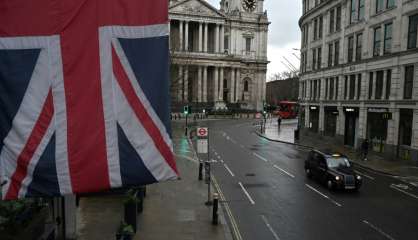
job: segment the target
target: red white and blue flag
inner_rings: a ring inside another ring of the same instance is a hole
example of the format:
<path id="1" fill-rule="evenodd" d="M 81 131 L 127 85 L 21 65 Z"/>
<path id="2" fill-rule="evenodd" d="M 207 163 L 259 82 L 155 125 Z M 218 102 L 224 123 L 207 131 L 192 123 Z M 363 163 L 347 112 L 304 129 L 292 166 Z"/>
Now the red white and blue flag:
<path id="1" fill-rule="evenodd" d="M 7 1 L 1 0 L 0 5 L 0 174 L 2 186 L 2 198 L 7 199 L 42 196 L 59 196 L 64 194 L 94 192 L 115 188 L 142 185 L 177 178 L 177 171 L 172 148 L 169 112 L 170 99 L 169 95 L 168 0 L 38 0 L 34 1 L 20 0 Z"/>

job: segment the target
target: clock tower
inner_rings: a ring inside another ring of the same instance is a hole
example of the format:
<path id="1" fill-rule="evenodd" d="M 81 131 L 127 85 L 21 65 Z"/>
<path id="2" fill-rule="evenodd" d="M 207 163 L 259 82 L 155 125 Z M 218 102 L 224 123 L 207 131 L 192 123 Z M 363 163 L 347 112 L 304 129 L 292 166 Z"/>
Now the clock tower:
<path id="1" fill-rule="evenodd" d="M 221 0 L 221 10 L 228 13 L 228 12 L 237 11 L 241 12 L 259 14 L 263 12 L 263 6 L 264 0 Z"/>

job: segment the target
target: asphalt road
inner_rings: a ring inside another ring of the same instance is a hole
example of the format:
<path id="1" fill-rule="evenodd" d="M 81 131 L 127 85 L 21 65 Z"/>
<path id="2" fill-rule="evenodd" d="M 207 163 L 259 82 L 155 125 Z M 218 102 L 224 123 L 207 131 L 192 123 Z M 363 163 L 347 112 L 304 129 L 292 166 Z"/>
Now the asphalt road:
<path id="1" fill-rule="evenodd" d="M 210 126 L 210 158 L 216 161 L 212 164 L 213 174 L 225 199 L 225 204 L 233 217 L 229 222 L 234 229 L 238 230 L 241 237 L 246 240 L 257 240 L 350 239 L 365 239 L 369 240 L 388 239 L 418 239 L 418 193 L 416 189 L 394 178 L 366 169 L 356 167 L 356 171 L 363 176 L 363 185 L 359 192 L 330 191 L 324 186 L 306 177 L 304 172 L 303 165 L 309 150 L 291 145 L 271 142 L 257 136 L 253 131 L 252 121 L 226 120 L 222 121 L 209 121 L 203 125 Z"/>

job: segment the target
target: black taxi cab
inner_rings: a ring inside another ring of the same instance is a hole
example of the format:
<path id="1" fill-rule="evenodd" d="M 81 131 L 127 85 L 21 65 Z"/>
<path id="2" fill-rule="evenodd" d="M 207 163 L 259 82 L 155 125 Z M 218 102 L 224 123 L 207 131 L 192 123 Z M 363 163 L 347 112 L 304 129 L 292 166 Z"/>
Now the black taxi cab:
<path id="1" fill-rule="evenodd" d="M 335 153 L 328 154 L 317 150 L 312 150 L 305 161 L 305 166 L 304 166 L 307 177 L 314 178 L 327 185 L 328 188 L 332 190 L 335 189 L 343 189 L 358 190 L 362 184 L 362 180 L 361 176 L 357 175 L 353 169 L 347 157 L 341 154 Z"/>

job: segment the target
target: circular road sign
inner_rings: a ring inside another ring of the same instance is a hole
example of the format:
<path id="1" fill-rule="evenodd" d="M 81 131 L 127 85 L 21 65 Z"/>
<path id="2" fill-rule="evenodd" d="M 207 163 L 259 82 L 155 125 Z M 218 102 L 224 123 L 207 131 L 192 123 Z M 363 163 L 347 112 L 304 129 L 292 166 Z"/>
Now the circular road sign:
<path id="1" fill-rule="evenodd" d="M 197 132 L 199 137 L 204 137 L 208 135 L 208 131 L 207 128 L 198 128 Z"/>

